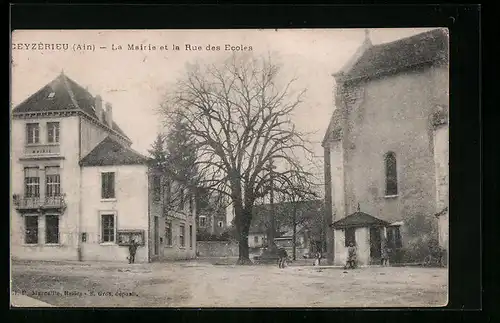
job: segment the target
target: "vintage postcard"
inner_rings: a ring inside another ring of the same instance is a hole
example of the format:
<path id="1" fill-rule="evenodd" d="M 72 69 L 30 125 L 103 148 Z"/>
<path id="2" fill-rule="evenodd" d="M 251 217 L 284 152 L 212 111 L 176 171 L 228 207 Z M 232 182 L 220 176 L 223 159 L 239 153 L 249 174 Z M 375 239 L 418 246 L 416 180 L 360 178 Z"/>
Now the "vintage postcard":
<path id="1" fill-rule="evenodd" d="M 10 214 L 11 300 L 12 307 L 279 307 L 441 307 L 448 303 L 448 191 L 449 30 L 441 28 L 373 29 L 123 30 L 15 30 L 11 38 L 11 210 Z"/>

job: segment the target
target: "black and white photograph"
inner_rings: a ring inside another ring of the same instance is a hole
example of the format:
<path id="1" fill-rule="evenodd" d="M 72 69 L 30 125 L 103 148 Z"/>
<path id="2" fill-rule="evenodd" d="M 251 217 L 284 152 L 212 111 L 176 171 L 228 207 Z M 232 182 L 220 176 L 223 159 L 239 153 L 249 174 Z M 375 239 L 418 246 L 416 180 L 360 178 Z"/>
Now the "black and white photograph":
<path id="1" fill-rule="evenodd" d="M 49 30 L 14 30 L 11 35 L 10 180 L 10 307 L 73 308 L 389 308 L 444 307 L 448 304 L 449 165 L 449 32 L 447 28 L 425 28 L 277 29 Z"/>

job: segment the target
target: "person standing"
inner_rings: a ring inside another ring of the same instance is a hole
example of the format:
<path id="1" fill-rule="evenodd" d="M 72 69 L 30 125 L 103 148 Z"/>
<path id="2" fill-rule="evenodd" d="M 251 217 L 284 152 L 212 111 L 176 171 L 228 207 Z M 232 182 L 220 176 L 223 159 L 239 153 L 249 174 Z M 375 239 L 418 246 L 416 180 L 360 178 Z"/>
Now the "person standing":
<path id="1" fill-rule="evenodd" d="M 348 253 L 347 260 L 346 264 L 345 269 L 355 269 L 357 264 L 357 251 L 355 246 L 354 243 L 350 242 L 348 248 Z"/>
<path id="2" fill-rule="evenodd" d="M 135 263 L 135 257 L 138 246 L 138 244 L 134 238 L 129 246 L 129 264 Z"/>
<path id="3" fill-rule="evenodd" d="M 278 250 L 278 254 L 279 258 L 278 263 L 279 268 L 284 268 L 286 264 L 286 260 L 288 256 L 288 255 L 285 249 L 283 248 L 279 248 Z"/>
<path id="4" fill-rule="evenodd" d="M 390 250 L 389 248 L 386 240 L 384 240 L 382 245 L 381 260 L 381 265 L 384 266 L 388 266 L 389 264 L 389 254 Z"/>

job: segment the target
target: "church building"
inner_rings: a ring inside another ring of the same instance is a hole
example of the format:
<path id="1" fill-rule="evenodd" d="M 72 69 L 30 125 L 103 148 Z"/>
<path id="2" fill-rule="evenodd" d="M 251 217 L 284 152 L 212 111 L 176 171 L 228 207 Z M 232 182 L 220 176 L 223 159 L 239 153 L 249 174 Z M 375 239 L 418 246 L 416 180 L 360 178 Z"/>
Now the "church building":
<path id="1" fill-rule="evenodd" d="M 335 106 L 323 141 L 325 164 L 325 197 L 327 224 L 327 255 L 330 263 L 343 264 L 348 243 L 357 244 L 363 264 L 379 263 L 383 240 L 393 250 L 402 252 L 408 261 L 425 256 L 431 241 L 436 241 L 446 251 L 448 247 L 448 96 L 449 80 L 448 57 L 448 34 L 446 29 L 435 29 L 430 31 L 388 43 L 373 45 L 367 30 L 364 42 L 346 65 L 333 75 L 335 82 Z"/>

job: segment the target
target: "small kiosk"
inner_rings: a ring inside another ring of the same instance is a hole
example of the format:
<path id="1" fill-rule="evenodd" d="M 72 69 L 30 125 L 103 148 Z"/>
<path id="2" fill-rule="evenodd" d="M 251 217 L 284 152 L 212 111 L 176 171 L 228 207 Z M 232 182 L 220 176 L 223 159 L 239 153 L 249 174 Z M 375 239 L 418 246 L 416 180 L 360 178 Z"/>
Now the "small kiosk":
<path id="1" fill-rule="evenodd" d="M 347 248 L 352 241 L 357 248 L 357 259 L 359 265 L 380 264 L 382 249 L 382 242 L 386 235 L 386 229 L 390 223 L 363 212 L 358 211 L 343 218 L 335 222 L 330 225 L 334 231 L 334 265 L 345 265 L 347 258 Z"/>

